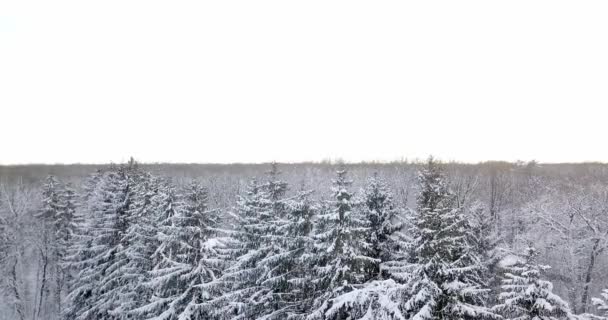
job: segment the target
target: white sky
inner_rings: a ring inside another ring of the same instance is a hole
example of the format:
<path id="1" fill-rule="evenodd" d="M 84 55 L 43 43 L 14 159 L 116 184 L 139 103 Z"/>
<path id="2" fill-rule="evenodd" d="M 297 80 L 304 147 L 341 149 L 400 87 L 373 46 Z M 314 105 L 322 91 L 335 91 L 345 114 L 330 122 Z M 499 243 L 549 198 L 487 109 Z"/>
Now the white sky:
<path id="1" fill-rule="evenodd" d="M 205 1 L 53 0 L 0 0 L 0 163 L 119 162 L 131 155 L 144 162 L 244 162 L 317 160 L 340 157 L 352 161 L 425 157 L 431 153 L 445 160 L 464 161 L 534 159 L 545 162 L 608 160 L 608 1 L 488 1 L 343 1 L 321 0 L 291 1 Z"/>

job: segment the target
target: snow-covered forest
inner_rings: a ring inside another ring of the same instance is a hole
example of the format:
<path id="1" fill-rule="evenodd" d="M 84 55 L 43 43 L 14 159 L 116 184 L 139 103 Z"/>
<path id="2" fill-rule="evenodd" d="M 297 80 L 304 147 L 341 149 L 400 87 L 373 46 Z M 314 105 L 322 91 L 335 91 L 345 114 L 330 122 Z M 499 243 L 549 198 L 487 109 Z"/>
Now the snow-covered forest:
<path id="1" fill-rule="evenodd" d="M 423 162 L 368 163 L 355 164 L 325 163 L 234 165 L 152 165 L 135 163 L 101 166 L 26 166 L 0 167 L 0 320 L 92 320 L 155 319 L 178 320 L 278 319 L 319 320 L 390 319 L 424 320 L 439 319 L 608 319 L 608 168 L 605 164 L 555 164 L 491 162 L 476 164 L 444 163 L 431 159 Z"/>

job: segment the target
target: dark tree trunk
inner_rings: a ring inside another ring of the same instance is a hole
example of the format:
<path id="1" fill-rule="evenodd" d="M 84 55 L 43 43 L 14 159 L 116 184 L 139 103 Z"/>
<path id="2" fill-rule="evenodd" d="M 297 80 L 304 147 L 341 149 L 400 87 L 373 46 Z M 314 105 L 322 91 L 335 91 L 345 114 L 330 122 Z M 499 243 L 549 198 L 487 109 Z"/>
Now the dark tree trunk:
<path id="1" fill-rule="evenodd" d="M 43 269 L 42 274 L 41 285 L 40 289 L 38 305 L 36 319 L 39 319 L 40 317 L 41 312 L 43 304 L 44 297 L 44 293 L 46 289 L 47 278 L 47 274 L 48 258 L 43 252 L 41 252 L 43 264 Z"/>
<path id="2" fill-rule="evenodd" d="M 18 282 L 17 273 L 17 269 L 18 259 L 15 259 L 15 261 L 12 267 L 11 272 L 11 278 L 12 283 L 11 285 L 13 293 L 15 300 L 14 305 L 15 303 L 15 311 L 17 314 L 20 320 L 24 320 L 25 318 L 22 302 L 18 287 L 17 286 Z"/>
<path id="3" fill-rule="evenodd" d="M 600 240 L 599 238 L 595 240 L 590 256 L 589 263 L 585 276 L 585 280 L 581 302 L 581 312 L 584 313 L 588 311 L 587 308 L 589 296 L 589 292 L 592 279 L 592 275 L 595 263 L 596 258 L 599 253 L 599 248 Z"/>

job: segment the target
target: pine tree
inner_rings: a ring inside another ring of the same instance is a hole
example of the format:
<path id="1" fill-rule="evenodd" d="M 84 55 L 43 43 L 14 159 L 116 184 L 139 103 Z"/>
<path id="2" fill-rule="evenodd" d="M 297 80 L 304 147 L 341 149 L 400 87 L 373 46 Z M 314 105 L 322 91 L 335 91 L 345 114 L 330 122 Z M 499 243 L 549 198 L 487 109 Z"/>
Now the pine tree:
<path id="1" fill-rule="evenodd" d="M 248 188 L 247 194 L 238 201 L 236 214 L 239 225 L 236 235 L 240 248 L 237 252 L 235 262 L 227 271 L 225 278 L 234 285 L 229 295 L 231 301 L 229 305 L 236 318 L 255 319 L 261 318 L 272 319 L 283 319 L 290 309 L 288 305 L 290 285 L 288 279 L 292 276 L 291 271 L 293 264 L 293 252 L 289 251 L 289 243 L 294 240 L 285 233 L 290 227 L 288 204 L 285 198 L 287 184 L 279 179 L 277 164 L 273 163 L 264 183 L 258 184 L 257 180 L 252 180 Z"/>
<path id="2" fill-rule="evenodd" d="M 225 263 L 226 258 L 221 246 L 215 237 L 218 233 L 219 217 L 218 212 L 207 209 L 207 191 L 194 181 L 187 188 L 184 196 L 178 199 L 173 196 L 174 192 L 172 188 L 162 190 L 168 195 L 161 197 L 162 207 L 174 212 L 166 212 L 161 233 L 162 242 L 157 253 L 158 264 L 150 274 L 151 278 L 148 284 L 155 292 L 151 302 L 133 311 L 138 318 L 148 318 L 174 320 L 194 320 L 213 319 L 215 305 L 209 302 L 214 298 L 218 296 L 221 288 L 218 279 Z"/>
<path id="3" fill-rule="evenodd" d="M 132 224 L 140 221 L 132 215 L 139 210 L 136 206 L 137 193 L 141 192 L 139 187 L 142 182 L 144 173 L 138 169 L 137 163 L 132 158 L 127 165 L 120 166 L 117 171 L 123 187 L 119 191 L 119 201 L 116 208 L 115 217 L 112 222 L 113 233 L 109 245 L 110 258 L 101 269 L 103 275 L 99 283 L 100 294 L 97 300 L 98 308 L 107 319 L 128 319 L 127 310 L 135 303 L 132 298 L 138 299 L 133 294 L 139 279 L 139 269 L 132 273 L 128 270 L 141 263 L 131 255 L 131 246 L 136 244 L 130 236 L 129 232 L 133 228 Z"/>
<path id="4" fill-rule="evenodd" d="M 120 319 L 122 315 L 112 313 L 120 304 L 120 296 L 116 294 L 119 287 L 120 259 L 119 253 L 122 249 L 123 244 L 123 237 L 128 227 L 128 213 L 131 202 L 131 186 L 128 178 L 133 167 L 120 166 L 106 171 L 102 174 L 91 195 L 88 197 L 84 215 L 88 221 L 86 230 L 81 231 L 88 236 L 83 236 L 76 250 L 76 263 L 80 271 L 73 284 L 68 298 L 72 303 L 66 313 L 66 318 L 83 320 L 94 319 Z"/>
<path id="5" fill-rule="evenodd" d="M 369 265 L 367 279 L 380 278 L 380 264 L 392 260 L 393 260 L 393 253 L 398 250 L 398 246 L 394 238 L 394 234 L 402 227 L 402 223 L 397 220 L 398 212 L 393 203 L 391 194 L 385 182 L 375 173 L 368 181 L 364 192 L 364 207 L 363 211 L 369 231 L 366 234 L 366 241 L 370 246 L 367 255 L 375 261 Z"/>
<path id="6" fill-rule="evenodd" d="M 260 284 L 266 270 L 260 266 L 260 262 L 273 252 L 277 251 L 277 244 L 265 240 L 266 236 L 274 234 L 272 216 L 272 208 L 269 195 L 254 178 L 249 184 L 245 195 L 239 197 L 234 215 L 237 220 L 238 227 L 234 234 L 235 238 L 233 251 L 234 261 L 224 275 L 222 281 L 228 285 L 224 290 L 223 298 L 226 304 L 219 312 L 223 313 L 227 319 L 255 319 L 264 313 L 265 309 L 270 307 L 271 295 L 270 289 Z"/>
<path id="7" fill-rule="evenodd" d="M 133 171 L 130 180 L 131 186 L 131 204 L 128 209 L 127 216 L 128 226 L 122 240 L 123 245 L 117 253 L 116 296 L 118 300 L 116 306 L 112 311 L 112 313 L 123 318 L 129 318 L 131 311 L 136 308 L 145 304 L 151 296 L 151 290 L 145 284 L 149 279 L 149 273 L 152 269 L 153 265 L 151 258 L 158 244 L 156 240 L 156 226 L 155 222 L 156 212 L 151 200 L 158 193 L 158 179 L 146 172 Z"/>
<path id="8" fill-rule="evenodd" d="M 147 262 L 149 269 L 143 280 L 143 287 L 147 288 L 150 296 L 143 304 L 132 310 L 131 314 L 143 319 L 161 315 L 165 316 L 164 312 L 167 310 L 169 300 L 180 292 L 179 284 L 170 272 L 180 265 L 178 256 L 184 251 L 177 236 L 180 228 L 177 218 L 183 208 L 183 203 L 174 185 L 168 179 L 158 179 L 156 185 L 156 191 L 150 198 L 150 209 L 153 213 L 151 220 L 155 233 L 151 235 L 153 246 Z"/>
<path id="9" fill-rule="evenodd" d="M 315 277 L 313 282 L 316 286 L 317 294 L 313 307 L 308 319 L 345 319 L 349 316 L 349 312 L 357 312 L 349 309 L 347 304 L 343 304 L 343 307 L 336 308 L 332 306 L 338 296 L 349 293 L 366 280 L 366 269 L 377 260 L 364 255 L 371 247 L 365 243 L 365 234 L 368 230 L 365 221 L 358 211 L 358 204 L 354 200 L 353 195 L 348 189 L 352 182 L 346 178 L 347 172 L 343 166 L 337 172 L 337 177 L 334 182 L 333 193 L 333 200 L 329 201 L 319 216 L 318 230 L 315 236 L 318 242 L 316 251 L 318 261 L 314 269 Z"/>
<path id="10" fill-rule="evenodd" d="M 40 291 L 36 299 L 38 303 L 36 307 L 38 317 L 41 313 L 52 314 L 60 314 L 62 310 L 62 297 L 68 275 L 66 268 L 66 255 L 70 241 L 75 230 L 74 220 L 75 208 L 75 198 L 74 193 L 70 186 L 63 185 L 55 176 L 50 175 L 46 178 L 42 193 L 42 205 L 40 211 L 36 216 L 43 224 L 39 248 L 42 266 Z M 57 309 L 51 311 L 48 307 Z"/>
<path id="11" fill-rule="evenodd" d="M 66 259 L 69 272 L 76 275 L 68 280 L 69 293 L 67 297 L 68 304 L 66 309 L 62 313 L 65 319 L 70 320 L 77 319 L 79 315 L 87 310 L 92 306 L 94 297 L 93 292 L 95 285 L 95 280 L 87 269 L 92 267 L 93 263 L 92 259 L 96 251 L 92 249 L 94 237 L 91 232 L 95 223 L 92 213 L 94 208 L 93 201 L 96 191 L 100 188 L 104 173 L 98 170 L 87 178 L 84 183 L 83 192 L 81 199 L 81 206 L 76 210 L 74 219 L 75 231 L 67 251 Z"/>
<path id="12" fill-rule="evenodd" d="M 603 312 L 605 316 L 608 316 L 608 289 L 604 289 L 601 294 L 602 298 L 593 298 L 592 301 L 599 311 Z"/>
<path id="13" fill-rule="evenodd" d="M 501 303 L 493 308 L 502 313 L 505 319 L 530 320 L 549 320 L 566 319 L 571 317 L 571 312 L 566 302 L 552 292 L 553 286 L 551 282 L 542 279 L 542 273 L 550 268 L 549 266 L 541 265 L 536 262 L 538 252 L 532 247 L 526 249 L 525 261 L 515 263 L 515 265 L 505 267 L 507 271 L 503 280 L 499 297 Z"/>
<path id="14" fill-rule="evenodd" d="M 398 301 L 402 300 L 404 290 L 402 285 L 394 281 L 389 271 L 395 271 L 397 266 L 402 267 L 404 256 L 401 251 L 405 249 L 407 239 L 398 231 L 403 227 L 402 217 L 397 216 L 399 212 L 393 204 L 391 195 L 384 181 L 375 174 L 368 181 L 364 190 L 361 204 L 362 218 L 364 229 L 360 229 L 362 238 L 358 240 L 364 263 L 364 278 L 360 284 L 353 285 L 351 289 L 343 292 L 333 299 L 330 307 L 325 312 L 325 317 L 329 319 L 340 319 L 346 316 L 350 319 L 405 319 L 399 307 Z M 382 266 L 388 262 L 392 263 L 390 267 Z"/>
<path id="15" fill-rule="evenodd" d="M 481 202 L 474 202 L 468 210 L 468 217 L 472 229 L 470 242 L 475 249 L 480 259 L 483 266 L 480 270 L 480 276 L 483 281 L 484 285 L 488 287 L 492 292 L 489 296 L 488 302 L 491 306 L 496 303 L 495 298 L 500 286 L 500 280 L 498 276 L 498 264 L 504 255 L 498 250 L 499 238 L 496 231 L 496 224 L 490 213 Z"/>
<path id="16" fill-rule="evenodd" d="M 456 207 L 453 195 L 448 187 L 440 167 L 431 157 L 419 176 L 420 191 L 417 201 L 417 215 L 415 223 L 415 236 L 410 257 L 412 262 L 410 279 L 407 285 L 410 291 L 409 296 L 403 307 L 413 320 L 440 320 L 478 319 L 497 316 L 483 305 L 487 290 L 482 288 L 483 281 L 480 277 L 481 262 L 470 242 L 469 226 L 461 208 Z"/>
<path id="17" fill-rule="evenodd" d="M 309 270 L 313 268 L 314 258 L 313 250 L 314 242 L 312 237 L 313 221 L 317 209 L 308 198 L 310 191 L 300 190 L 296 196 L 284 203 L 287 212 L 286 223 L 280 226 L 278 233 L 283 235 L 282 245 L 284 252 L 274 264 L 276 268 L 276 277 L 280 285 L 279 290 L 274 285 L 274 294 L 280 296 L 276 298 L 282 300 L 282 309 L 277 314 L 282 319 L 304 319 L 311 306 L 314 295 L 314 287 L 311 283 L 312 278 Z"/>

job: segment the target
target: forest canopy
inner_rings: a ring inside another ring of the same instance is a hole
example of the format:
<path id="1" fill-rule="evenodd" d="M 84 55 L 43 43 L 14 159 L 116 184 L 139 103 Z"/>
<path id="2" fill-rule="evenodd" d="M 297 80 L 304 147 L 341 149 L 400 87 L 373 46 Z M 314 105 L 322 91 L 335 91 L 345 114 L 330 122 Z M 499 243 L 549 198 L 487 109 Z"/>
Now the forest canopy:
<path id="1" fill-rule="evenodd" d="M 0 319 L 111 319 L 305 319 L 309 320 L 384 319 L 603 319 L 608 309 L 608 261 L 605 250 L 608 245 L 608 166 L 601 164 L 551 164 L 492 162 L 476 164 L 443 163 L 431 158 L 426 162 L 227 165 L 153 165 L 130 163 L 102 166 L 17 166 L 0 168 Z"/>

